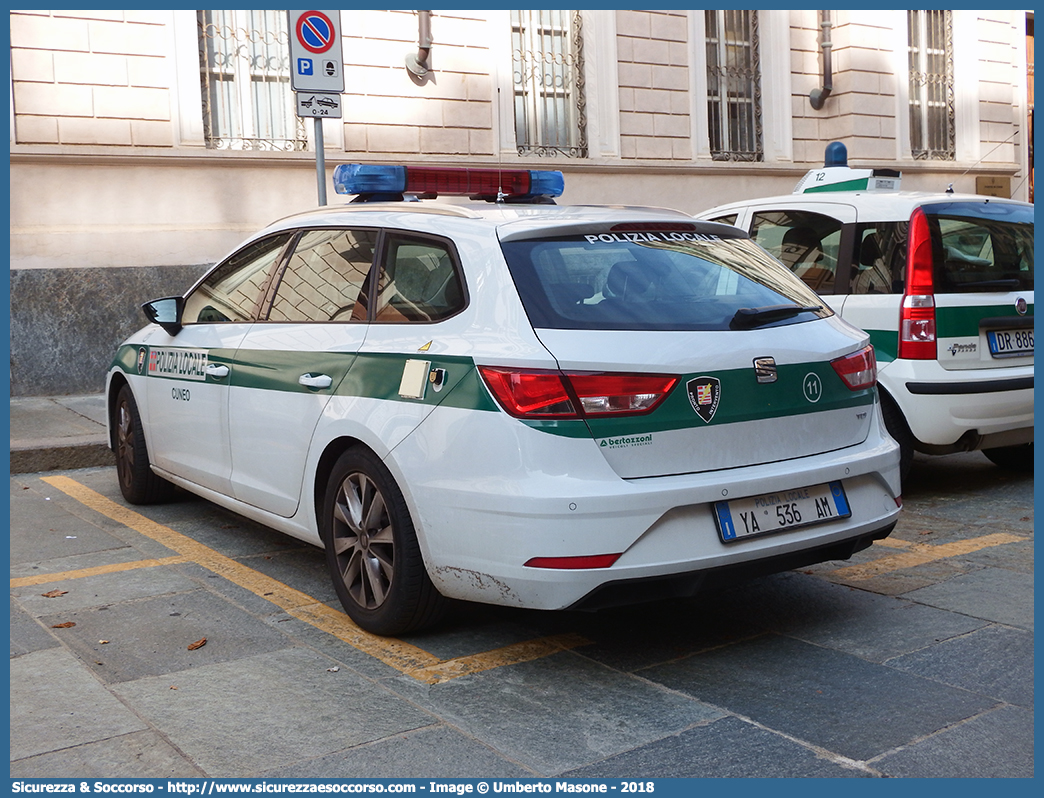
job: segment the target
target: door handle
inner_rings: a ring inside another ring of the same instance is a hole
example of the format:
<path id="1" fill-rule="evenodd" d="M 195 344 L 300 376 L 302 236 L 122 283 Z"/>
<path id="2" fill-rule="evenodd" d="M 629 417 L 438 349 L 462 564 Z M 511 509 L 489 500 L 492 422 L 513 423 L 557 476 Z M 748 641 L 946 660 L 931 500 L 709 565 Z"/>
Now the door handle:
<path id="1" fill-rule="evenodd" d="M 320 389 L 327 388 L 332 385 L 332 378 L 324 374 L 317 374 L 307 373 L 299 377 L 298 383 L 305 387 Z"/>
<path id="2" fill-rule="evenodd" d="M 230 369 L 224 365 L 207 365 L 205 368 L 205 375 L 218 379 L 228 376 Z"/>

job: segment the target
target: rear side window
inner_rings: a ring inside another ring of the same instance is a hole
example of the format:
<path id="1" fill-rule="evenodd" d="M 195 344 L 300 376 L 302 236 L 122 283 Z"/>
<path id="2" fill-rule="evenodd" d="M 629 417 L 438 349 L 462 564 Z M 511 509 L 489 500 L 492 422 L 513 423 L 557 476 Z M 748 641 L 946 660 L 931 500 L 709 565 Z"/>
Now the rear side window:
<path id="1" fill-rule="evenodd" d="M 856 225 L 856 251 L 851 267 L 849 292 L 853 294 L 879 294 L 902 293 L 905 279 L 909 222 L 876 222 Z"/>
<path id="2" fill-rule="evenodd" d="M 834 293 L 835 279 L 837 272 L 842 223 L 831 217 L 804 211 L 791 210 L 787 211 L 765 211 L 753 214 L 751 236 L 759 244 L 779 259 L 807 285 L 816 292 L 829 294 Z"/>
<path id="3" fill-rule="evenodd" d="M 935 265 L 934 279 L 936 292 L 966 292 L 1032 290 L 1034 286 L 1033 239 L 1034 235 L 1033 212 L 1031 207 L 984 201 L 967 203 L 950 203 L 924 206 L 932 236 Z"/>
<path id="4" fill-rule="evenodd" d="M 384 246 L 374 319 L 377 323 L 432 322 L 448 318 L 463 309 L 465 302 L 463 284 L 447 244 L 441 241 L 389 235 Z"/>
<path id="5" fill-rule="evenodd" d="M 502 248 L 531 323 L 537 328 L 615 330 L 728 330 L 739 310 L 783 305 L 819 308 L 815 310 L 763 317 L 757 324 L 786 324 L 831 315 L 817 296 L 750 239 L 688 234 L 687 239 L 668 233 L 637 233 L 628 235 L 598 234 L 503 242 Z"/>
<path id="6" fill-rule="evenodd" d="M 716 217 L 710 220 L 719 223 L 735 226 L 739 214 L 733 213 L 724 216 Z"/>

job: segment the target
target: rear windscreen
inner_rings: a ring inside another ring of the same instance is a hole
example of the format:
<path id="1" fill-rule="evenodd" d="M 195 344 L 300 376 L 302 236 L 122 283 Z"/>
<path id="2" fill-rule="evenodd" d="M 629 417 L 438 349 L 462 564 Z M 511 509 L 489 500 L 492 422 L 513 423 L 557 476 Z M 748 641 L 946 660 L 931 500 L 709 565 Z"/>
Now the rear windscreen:
<path id="1" fill-rule="evenodd" d="M 974 203 L 952 203 L 924 206 L 932 236 L 936 267 L 934 275 L 936 292 L 1012 291 L 1033 289 L 1033 239 L 1034 235 L 1033 208 L 1025 206 L 986 202 Z"/>
<path id="2" fill-rule="evenodd" d="M 795 323 L 831 315 L 821 299 L 749 238 L 651 233 L 608 233 L 509 241 L 501 246 L 531 322 L 535 328 L 613 330 L 737 330 L 737 319 L 758 319 L 740 326 L 748 327 Z"/>

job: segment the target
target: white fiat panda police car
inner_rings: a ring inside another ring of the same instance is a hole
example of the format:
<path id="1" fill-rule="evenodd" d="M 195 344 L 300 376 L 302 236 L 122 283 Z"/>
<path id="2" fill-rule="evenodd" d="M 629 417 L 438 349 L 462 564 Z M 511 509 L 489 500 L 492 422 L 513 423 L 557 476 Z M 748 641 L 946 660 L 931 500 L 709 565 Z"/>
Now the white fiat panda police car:
<path id="1" fill-rule="evenodd" d="M 175 484 L 259 522 L 326 549 L 328 566 L 344 610 L 361 628 L 380 634 L 397 634 L 435 622 L 449 598 L 539 609 L 588 608 L 694 593 L 704 583 L 849 556 L 892 531 L 900 508 L 898 446 L 884 431 L 877 396 L 874 352 L 867 335 L 839 319 L 814 293 L 740 231 L 667 210 L 557 206 L 562 173 L 344 164 L 335 171 L 335 188 L 356 200 L 282 219 L 250 238 L 183 295 L 144 304 L 151 323 L 120 346 L 107 379 L 110 432 L 122 494 L 133 504 L 165 499 Z M 479 201 L 457 204 L 404 200 L 437 194 L 465 195 Z"/>
<path id="2" fill-rule="evenodd" d="M 985 196 L 899 191 L 901 175 L 893 170 L 849 168 L 843 143 L 830 143 L 824 168 L 809 171 L 790 195 L 730 203 L 701 213 L 697 217 L 732 224 L 750 233 L 753 239 L 786 264 L 844 319 L 868 332 L 877 354 L 882 407 L 889 432 L 901 444 L 903 476 L 907 474 L 915 450 L 932 455 L 977 450 L 1004 467 L 1033 470 L 1034 235 L 1033 205 Z"/>

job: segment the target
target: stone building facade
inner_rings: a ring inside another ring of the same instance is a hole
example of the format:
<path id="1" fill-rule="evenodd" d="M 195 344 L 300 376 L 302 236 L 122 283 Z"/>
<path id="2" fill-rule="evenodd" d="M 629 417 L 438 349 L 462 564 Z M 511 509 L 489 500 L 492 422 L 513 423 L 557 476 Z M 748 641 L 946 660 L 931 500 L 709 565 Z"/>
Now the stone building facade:
<path id="1" fill-rule="evenodd" d="M 669 206 L 693 213 L 732 199 L 790 191 L 804 171 L 821 164 L 826 142 L 843 141 L 853 165 L 899 167 L 909 189 L 975 191 L 985 185 L 1022 199 L 1031 199 L 1031 149 L 1028 145 L 1033 14 L 1025 11 L 553 11 L 345 11 L 339 13 L 345 83 L 342 118 L 322 121 L 327 175 L 340 162 L 520 165 L 564 171 L 567 203 L 618 203 Z M 314 119 L 297 119 L 290 87 L 286 12 L 92 11 L 11 11 L 11 390 L 14 395 L 100 391 L 109 351 L 142 321 L 137 304 L 158 295 L 180 292 L 249 233 L 273 219 L 317 204 Z M 426 68 L 422 76 L 407 68 L 411 57 Z"/>

